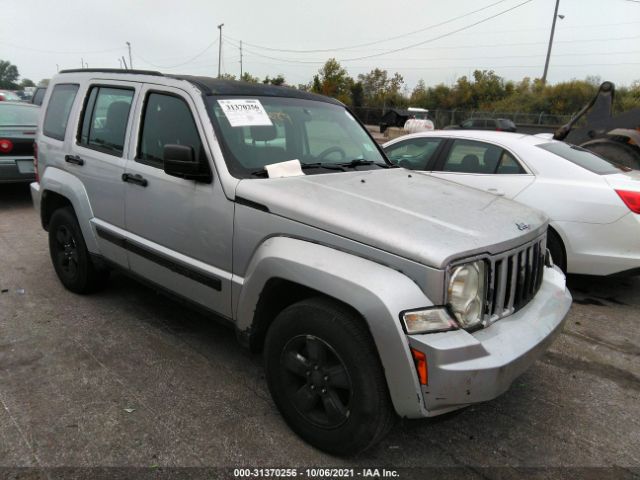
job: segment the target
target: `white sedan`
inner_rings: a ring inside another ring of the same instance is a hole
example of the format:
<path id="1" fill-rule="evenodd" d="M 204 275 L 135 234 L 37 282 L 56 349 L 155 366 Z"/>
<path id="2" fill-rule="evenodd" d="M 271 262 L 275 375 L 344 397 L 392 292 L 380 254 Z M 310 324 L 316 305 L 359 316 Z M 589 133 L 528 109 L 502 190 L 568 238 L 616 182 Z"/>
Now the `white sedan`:
<path id="1" fill-rule="evenodd" d="M 629 274 L 640 273 L 640 172 L 616 166 L 584 149 L 544 137 L 502 132 L 478 131 L 436 131 L 418 133 L 397 138 L 383 145 L 389 159 L 399 166 L 510 198 L 545 212 L 550 218 L 548 247 L 556 264 L 569 273 L 596 275 Z"/>

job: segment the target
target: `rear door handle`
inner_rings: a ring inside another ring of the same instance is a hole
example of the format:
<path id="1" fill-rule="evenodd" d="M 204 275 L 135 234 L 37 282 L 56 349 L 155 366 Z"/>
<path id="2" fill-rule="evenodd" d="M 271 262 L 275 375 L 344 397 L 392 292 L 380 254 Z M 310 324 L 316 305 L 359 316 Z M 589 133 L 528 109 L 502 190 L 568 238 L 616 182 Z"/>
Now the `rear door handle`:
<path id="1" fill-rule="evenodd" d="M 495 188 L 489 188 L 487 191 L 497 196 L 504 196 L 505 194 L 505 192 L 499 189 Z"/>
<path id="2" fill-rule="evenodd" d="M 76 155 L 65 155 L 65 162 L 73 164 L 80 166 L 84 165 L 84 160 L 80 157 Z"/>
<path id="3" fill-rule="evenodd" d="M 148 185 L 148 181 L 140 175 L 139 174 L 135 174 L 123 173 L 122 176 L 122 180 L 126 182 L 132 183 L 140 186 L 145 187 Z"/>

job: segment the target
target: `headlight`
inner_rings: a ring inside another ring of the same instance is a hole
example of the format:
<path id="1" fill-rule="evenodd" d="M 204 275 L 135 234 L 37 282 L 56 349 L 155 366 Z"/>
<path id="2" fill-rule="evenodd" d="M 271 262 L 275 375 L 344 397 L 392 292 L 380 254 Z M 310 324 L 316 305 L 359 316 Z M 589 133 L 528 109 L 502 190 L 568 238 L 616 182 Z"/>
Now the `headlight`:
<path id="1" fill-rule="evenodd" d="M 456 323 L 450 316 L 446 309 L 442 307 L 434 307 L 432 308 L 427 308 L 402 312 L 401 318 L 405 327 L 405 331 L 409 334 L 427 333 L 440 332 L 459 328 Z"/>
<path id="2" fill-rule="evenodd" d="M 460 265 L 453 268 L 450 278 L 448 289 L 448 303 L 457 320 L 463 328 L 473 327 L 482 321 L 484 305 L 485 291 L 485 265 L 484 261 L 476 261 L 476 262 Z"/>

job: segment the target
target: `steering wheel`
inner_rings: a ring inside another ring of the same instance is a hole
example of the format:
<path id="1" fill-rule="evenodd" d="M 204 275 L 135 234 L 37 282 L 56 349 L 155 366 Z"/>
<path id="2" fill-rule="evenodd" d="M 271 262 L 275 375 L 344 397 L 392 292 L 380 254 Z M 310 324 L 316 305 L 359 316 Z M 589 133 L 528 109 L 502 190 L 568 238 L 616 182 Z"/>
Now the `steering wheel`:
<path id="1" fill-rule="evenodd" d="M 321 161 L 326 157 L 331 154 L 334 153 L 340 153 L 341 157 L 340 161 L 345 161 L 347 157 L 346 153 L 341 147 L 337 146 L 333 146 L 324 150 L 318 154 L 317 159 Z"/>

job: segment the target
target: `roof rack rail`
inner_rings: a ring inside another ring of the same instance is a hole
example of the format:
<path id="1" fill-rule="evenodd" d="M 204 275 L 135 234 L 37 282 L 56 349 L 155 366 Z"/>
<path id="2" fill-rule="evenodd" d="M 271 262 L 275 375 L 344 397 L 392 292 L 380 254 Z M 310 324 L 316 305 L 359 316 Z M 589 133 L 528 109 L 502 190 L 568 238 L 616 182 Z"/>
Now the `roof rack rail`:
<path id="1" fill-rule="evenodd" d="M 165 76 L 161 72 L 149 70 L 124 69 L 110 68 L 89 68 L 87 69 L 70 69 L 62 70 L 58 73 L 98 73 L 102 72 L 107 73 L 123 73 L 148 75 L 157 76 Z"/>

